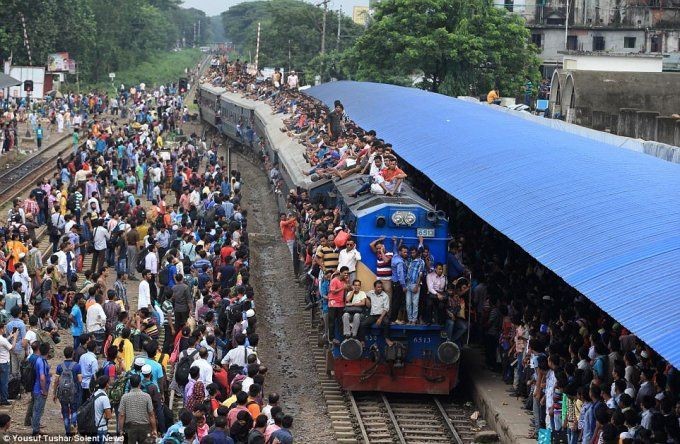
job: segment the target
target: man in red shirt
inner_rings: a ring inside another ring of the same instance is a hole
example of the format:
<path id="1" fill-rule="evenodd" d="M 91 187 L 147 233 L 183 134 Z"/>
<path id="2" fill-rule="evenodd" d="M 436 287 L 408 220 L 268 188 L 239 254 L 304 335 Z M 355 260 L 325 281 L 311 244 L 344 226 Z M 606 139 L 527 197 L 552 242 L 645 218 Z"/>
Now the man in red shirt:
<path id="1" fill-rule="evenodd" d="M 380 173 L 384 180 L 378 184 L 383 190 L 386 195 L 393 195 L 399 192 L 401 184 L 407 176 L 401 169 L 397 167 L 397 159 L 393 156 L 385 156 L 385 160 L 387 164 L 387 168 L 382 170 Z"/>
<path id="2" fill-rule="evenodd" d="M 344 310 L 345 303 L 344 298 L 346 292 L 351 290 L 351 286 L 349 280 L 349 270 L 347 266 L 343 266 L 333 276 L 330 285 L 328 296 L 328 338 L 333 344 L 338 345 L 340 343 L 335 334 L 337 324 L 341 318 Z"/>
<path id="3" fill-rule="evenodd" d="M 295 230 L 297 226 L 297 221 L 295 216 L 289 213 L 287 216 L 282 212 L 280 215 L 280 228 L 282 237 L 284 241 L 288 246 L 292 257 L 295 259 Z"/>

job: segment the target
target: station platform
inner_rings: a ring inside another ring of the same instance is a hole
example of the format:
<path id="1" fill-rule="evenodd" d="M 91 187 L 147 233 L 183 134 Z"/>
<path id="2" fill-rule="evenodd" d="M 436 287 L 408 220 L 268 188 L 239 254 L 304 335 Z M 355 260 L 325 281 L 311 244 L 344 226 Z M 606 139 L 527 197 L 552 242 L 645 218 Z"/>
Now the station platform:
<path id="1" fill-rule="evenodd" d="M 518 399 L 509 395 L 507 389 L 512 387 L 503 381 L 500 374 L 492 372 L 486 368 L 482 349 L 475 347 L 465 347 L 461 358 L 462 372 L 464 376 L 464 381 L 476 406 L 479 410 L 481 418 L 487 421 L 487 425 L 498 433 L 500 442 L 504 444 L 516 443 L 523 444 L 536 443 L 535 439 L 528 439 L 532 416 L 522 405 L 522 398 Z"/>

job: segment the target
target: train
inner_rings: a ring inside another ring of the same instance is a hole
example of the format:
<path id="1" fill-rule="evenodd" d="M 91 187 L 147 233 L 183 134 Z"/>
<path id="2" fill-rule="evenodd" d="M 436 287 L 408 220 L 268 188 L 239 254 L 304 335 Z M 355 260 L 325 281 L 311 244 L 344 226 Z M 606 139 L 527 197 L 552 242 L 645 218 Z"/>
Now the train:
<path id="1" fill-rule="evenodd" d="M 365 176 L 355 175 L 339 180 L 313 180 L 302 172 L 310 167 L 304 157 L 305 147 L 281 131 L 281 117 L 272 114 L 271 108 L 265 103 L 245 98 L 240 93 L 208 84 L 199 86 L 197 101 L 201 119 L 224 136 L 247 147 L 261 148 L 282 175 L 284 198 L 289 191 L 306 192 L 313 201 L 323 202 L 326 207 L 334 206 L 340 209 L 344 223 L 351 228 L 352 235 L 362 259 L 357 265 L 356 276 L 362 283 L 363 291 L 371 290 L 377 277 L 377 259 L 369 243 L 381 236 L 402 238 L 406 244 L 416 245 L 418 237 L 423 238 L 433 257 L 442 263 L 446 257 L 449 233 L 447 215 L 435 208 L 405 182 L 397 196 L 369 194 L 357 196 L 353 194 L 364 184 Z M 345 339 L 336 331 L 336 340 L 328 347 L 327 365 L 342 388 L 352 391 L 371 391 L 422 394 L 449 394 L 457 386 L 460 355 L 460 349 L 455 343 L 448 341 L 441 325 L 404 325 L 391 324 L 390 335 L 393 345 L 388 347 L 379 327 L 371 327 L 363 344 L 354 338 Z M 279 200 L 282 211 L 286 200 Z"/>

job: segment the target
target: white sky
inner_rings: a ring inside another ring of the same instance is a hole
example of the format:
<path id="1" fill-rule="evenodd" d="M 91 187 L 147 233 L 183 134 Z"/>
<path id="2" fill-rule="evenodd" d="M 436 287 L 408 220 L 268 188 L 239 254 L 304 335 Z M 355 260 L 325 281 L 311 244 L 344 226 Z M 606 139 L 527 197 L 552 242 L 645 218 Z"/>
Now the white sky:
<path id="1" fill-rule="evenodd" d="M 192 7 L 204 11 L 209 16 L 218 15 L 232 6 L 242 2 L 239 0 L 184 0 L 182 6 L 188 8 Z M 368 0 L 331 0 L 329 7 L 330 9 L 335 10 L 342 8 L 344 14 L 351 16 L 352 10 L 354 6 L 368 6 Z M 311 3 L 318 3 L 313 1 L 308 1 Z"/>

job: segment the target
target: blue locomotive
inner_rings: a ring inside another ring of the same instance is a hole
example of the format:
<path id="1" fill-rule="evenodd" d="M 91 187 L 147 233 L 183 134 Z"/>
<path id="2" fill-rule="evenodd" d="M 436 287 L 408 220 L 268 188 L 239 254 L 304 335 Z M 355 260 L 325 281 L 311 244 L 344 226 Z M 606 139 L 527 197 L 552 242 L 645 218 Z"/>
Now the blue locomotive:
<path id="1" fill-rule="evenodd" d="M 377 259 L 369 244 L 379 236 L 403 238 L 405 244 L 415 245 L 421 235 L 435 261 L 444 262 L 447 254 L 448 221 L 444 213 L 435 209 L 405 183 L 397 196 L 371 194 L 354 197 L 354 193 L 365 183 L 366 177 L 352 176 L 336 182 L 329 180 L 314 181 L 300 172 L 309 167 L 303 157 L 304 148 L 278 129 L 268 105 L 241 97 L 222 88 L 202 84 L 199 91 L 199 104 L 203 120 L 213 126 L 222 134 L 239 142 L 252 145 L 254 141 L 261 141 L 266 154 L 277 164 L 284 182 L 284 191 L 295 190 L 306 191 L 312 199 L 324 201 L 326 205 L 334 205 L 340 208 L 346 226 L 350 227 L 362 259 L 357 268 L 357 277 L 367 292 L 377 278 Z M 447 341 L 441 325 L 390 325 L 390 335 L 393 345 L 388 347 L 378 327 L 371 328 L 363 346 L 356 340 L 346 340 L 332 347 L 328 355 L 330 367 L 341 386 L 347 390 L 440 394 L 448 394 L 457 385 L 459 350 L 454 343 Z M 252 141 L 243 132 L 253 130 Z"/>

